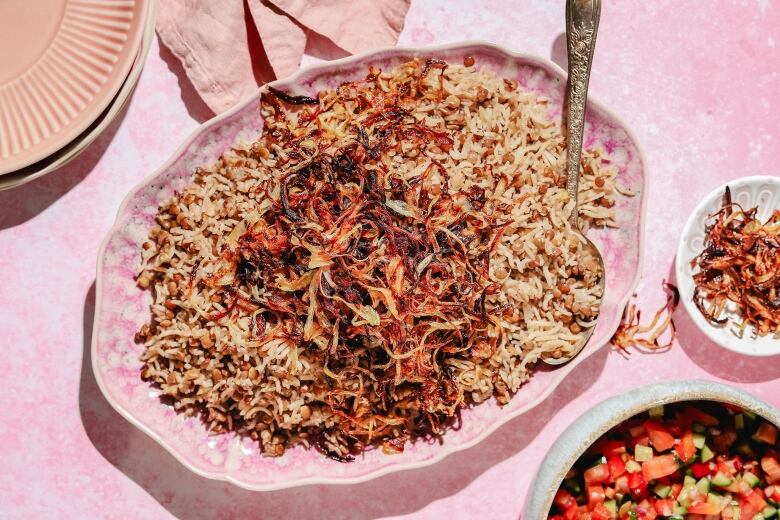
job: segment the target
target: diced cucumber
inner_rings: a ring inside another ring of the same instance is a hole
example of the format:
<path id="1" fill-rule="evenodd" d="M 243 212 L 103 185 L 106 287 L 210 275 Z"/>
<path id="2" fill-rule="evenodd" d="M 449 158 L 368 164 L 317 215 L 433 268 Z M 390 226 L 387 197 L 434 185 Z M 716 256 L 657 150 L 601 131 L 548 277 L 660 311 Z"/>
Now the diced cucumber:
<path id="1" fill-rule="evenodd" d="M 677 504 L 675 504 L 673 508 L 673 515 L 678 516 L 683 519 L 687 514 L 687 507 Z"/>
<path id="2" fill-rule="evenodd" d="M 663 405 L 659 405 L 649 409 L 648 412 L 650 417 L 662 417 L 664 414 L 664 407 Z"/>
<path id="3" fill-rule="evenodd" d="M 735 427 L 739 430 L 744 429 L 744 415 L 740 413 L 740 414 L 735 415 L 734 419 L 735 423 Z"/>
<path id="4" fill-rule="evenodd" d="M 745 471 L 742 475 L 742 480 L 748 484 L 752 488 L 756 487 L 760 481 L 759 477 L 749 471 Z"/>
<path id="5" fill-rule="evenodd" d="M 618 509 L 617 504 L 615 500 L 608 500 L 603 503 L 604 507 L 608 509 L 613 516 L 617 515 Z"/>
<path id="6" fill-rule="evenodd" d="M 685 479 L 685 483 L 677 497 L 677 503 L 687 508 L 691 502 L 691 491 L 695 489 L 695 481 L 693 478 L 686 476 Z"/>
<path id="7" fill-rule="evenodd" d="M 653 458 L 653 450 L 649 446 L 645 446 L 637 443 L 635 450 L 635 460 L 638 462 L 650 462 Z"/>
<path id="8" fill-rule="evenodd" d="M 668 497 L 671 491 L 671 486 L 661 484 L 657 484 L 652 491 L 660 498 L 664 498 Z"/>
<path id="9" fill-rule="evenodd" d="M 710 492 L 711 488 L 711 482 L 709 478 L 705 476 L 698 481 L 695 486 L 699 493 L 706 494 Z"/>
<path id="10" fill-rule="evenodd" d="M 693 437 L 694 444 L 697 449 L 702 449 L 705 444 L 706 440 L 706 436 L 703 434 L 699 433 L 695 433 L 694 432 Z"/>
<path id="11" fill-rule="evenodd" d="M 765 518 L 763 514 L 762 513 L 758 513 L 752 517 L 752 520 L 765 520 Z"/>
<path id="12" fill-rule="evenodd" d="M 701 452 L 701 460 L 702 462 L 706 462 L 712 459 L 715 455 L 709 447 L 705 444 L 702 449 Z"/>
<path id="13" fill-rule="evenodd" d="M 719 472 L 712 478 L 712 485 L 720 487 L 726 487 L 732 484 L 733 480 L 725 475 L 721 472 Z"/>
<path id="14" fill-rule="evenodd" d="M 756 418 L 756 414 L 748 410 L 743 410 L 743 414 L 752 420 Z"/>
<path id="15" fill-rule="evenodd" d="M 752 456 L 753 454 L 753 450 L 749 443 L 745 442 L 742 443 L 736 446 L 736 451 L 740 453 L 741 454 L 748 456 Z"/>
<path id="16" fill-rule="evenodd" d="M 574 479 L 566 479 L 563 483 L 563 487 L 570 491 L 573 495 L 579 495 L 582 491 L 580 484 Z"/>
<path id="17" fill-rule="evenodd" d="M 628 473 L 636 473 L 642 470 L 641 465 L 634 460 L 628 460 L 625 465 L 625 468 Z"/>
<path id="18" fill-rule="evenodd" d="M 720 495 L 712 493 L 707 494 L 707 501 L 708 503 L 716 505 L 719 509 L 723 509 L 725 505 L 724 500 L 725 502 L 726 498 Z"/>
<path id="19" fill-rule="evenodd" d="M 768 506 L 763 509 L 762 513 L 764 517 L 764 518 L 768 519 L 775 518 L 778 512 L 778 511 L 775 507 L 771 506 Z"/>

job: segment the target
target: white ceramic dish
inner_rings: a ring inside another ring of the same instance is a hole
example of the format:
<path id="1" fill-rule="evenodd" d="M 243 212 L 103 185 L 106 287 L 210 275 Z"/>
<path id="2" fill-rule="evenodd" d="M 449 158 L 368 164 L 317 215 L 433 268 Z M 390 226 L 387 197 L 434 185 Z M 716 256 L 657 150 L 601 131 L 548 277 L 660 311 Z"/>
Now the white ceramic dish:
<path id="1" fill-rule="evenodd" d="M 601 436 L 620 423 L 657 405 L 694 400 L 707 400 L 737 405 L 753 412 L 780 427 L 780 411 L 741 390 L 716 382 L 697 380 L 666 382 L 640 387 L 621 395 L 615 396 L 598 404 L 577 419 L 555 442 L 544 459 L 526 499 L 524 519 L 533 520 L 543 520 L 547 518 L 555 494 L 568 471 L 585 451 Z"/>
<path id="2" fill-rule="evenodd" d="M 576 366 L 607 344 L 617 327 L 627 301 L 637 284 L 641 270 L 643 224 L 647 183 L 642 155 L 631 133 L 619 119 L 597 103 L 589 101 L 585 138 L 585 146 L 600 145 L 612 153 L 621 183 L 637 191 L 638 196 L 620 198 L 618 208 L 619 229 L 597 230 L 591 236 L 601 249 L 607 270 L 607 285 L 598 326 L 588 345 L 573 362 L 557 368 L 541 367 L 507 406 L 499 407 L 493 400 L 463 411 L 460 428 L 446 432 L 443 442 L 414 442 L 401 454 L 386 456 L 379 450 L 369 450 L 349 464 L 335 462 L 312 450 L 295 447 L 276 460 L 261 456 L 256 442 L 229 434 L 212 437 L 198 418 L 185 418 L 160 402 L 157 390 L 140 379 L 140 347 L 133 342 L 133 335 L 149 316 L 149 294 L 138 289 L 134 279 L 141 245 L 152 226 L 159 204 L 190 183 L 195 167 L 212 162 L 238 140 L 256 138 L 264 124 L 257 111 L 260 90 L 230 110 L 202 125 L 161 169 L 135 187 L 122 204 L 115 224 L 102 246 L 98 258 L 96 309 L 92 349 L 93 368 L 98 385 L 112 407 L 155 440 L 198 475 L 228 481 L 252 490 L 272 490 L 307 484 L 346 484 L 360 482 L 392 472 L 430 465 L 450 454 L 474 446 L 506 422 L 540 404 Z M 467 54 L 474 57 L 478 66 L 517 80 L 523 87 L 547 96 L 551 116 L 560 120 L 566 73 L 549 60 L 518 54 L 484 42 L 464 42 L 429 48 L 395 48 L 320 64 L 273 83 L 275 87 L 298 94 L 313 95 L 316 91 L 363 77 L 371 64 L 385 71 L 414 56 L 439 58 L 460 63 Z"/>
<path id="3" fill-rule="evenodd" d="M 725 325 L 714 324 L 705 319 L 694 303 L 693 296 L 695 286 L 693 280 L 693 270 L 689 262 L 703 250 L 705 226 L 710 216 L 720 209 L 726 186 L 730 187 L 733 202 L 740 204 L 743 208 L 760 207 L 756 217 L 764 221 L 770 216 L 773 210 L 780 208 L 780 177 L 768 176 L 752 176 L 735 180 L 718 187 L 700 202 L 691 215 L 682 233 L 676 257 L 676 281 L 684 307 L 697 327 L 710 339 L 719 345 L 734 352 L 752 356 L 768 356 L 780 354 L 780 339 L 771 335 L 760 337 L 756 336 L 750 327 L 740 336 L 733 324 L 740 321 L 734 305 L 730 303 L 727 309 L 729 320 Z"/>
<path id="4" fill-rule="evenodd" d="M 26 167 L 0 176 L 0 191 L 16 187 L 48 174 L 60 168 L 76 157 L 104 131 L 115 119 L 127 103 L 139 79 L 155 33 L 155 27 L 157 7 L 157 0 L 147 0 L 148 5 L 142 42 L 130 71 L 116 95 L 109 105 L 92 124 L 77 137 L 63 147 L 44 159 Z"/>

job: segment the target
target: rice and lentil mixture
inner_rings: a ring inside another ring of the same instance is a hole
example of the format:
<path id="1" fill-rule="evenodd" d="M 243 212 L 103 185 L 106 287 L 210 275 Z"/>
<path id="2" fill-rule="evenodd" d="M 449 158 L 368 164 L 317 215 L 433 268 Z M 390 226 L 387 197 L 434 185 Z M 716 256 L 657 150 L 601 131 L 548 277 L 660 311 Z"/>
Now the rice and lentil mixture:
<path id="1" fill-rule="evenodd" d="M 390 71 L 369 70 L 365 79 L 320 92 L 315 99 L 268 90 L 260 103 L 265 126 L 257 141 L 238 144 L 210 166 L 196 169 L 192 184 L 160 207 L 156 223 L 143 247 L 138 284 L 152 293 L 151 318 L 135 338 L 144 345 L 142 377 L 158 385 L 177 410 L 201 415 L 213 433 L 237 431 L 258 440 L 266 454 L 279 456 L 292 444 L 312 445 L 330 457 L 345 461 L 369 446 L 381 445 L 385 452 L 402 451 L 405 443 L 420 436 L 440 435 L 463 408 L 494 397 L 504 405 L 528 378 L 540 356 L 566 356 L 582 339 L 584 329 L 594 324 L 600 298 L 596 260 L 582 256 L 582 246 L 571 233 L 567 217 L 573 207 L 565 188 L 565 147 L 560 127 L 550 120 L 546 99 L 488 71 L 479 70 L 468 56 L 463 66 L 435 60 L 411 60 Z M 615 226 L 616 169 L 601 149 L 583 150 L 579 208 L 582 226 Z"/>

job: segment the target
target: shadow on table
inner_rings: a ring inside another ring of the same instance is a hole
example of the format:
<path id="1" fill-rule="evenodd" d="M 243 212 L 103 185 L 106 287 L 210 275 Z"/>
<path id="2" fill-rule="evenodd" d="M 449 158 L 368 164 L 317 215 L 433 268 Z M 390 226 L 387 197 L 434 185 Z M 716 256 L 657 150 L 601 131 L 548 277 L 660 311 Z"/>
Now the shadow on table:
<path id="1" fill-rule="evenodd" d="M 15 188 L 8 189 L 0 192 L 0 230 L 12 228 L 24 223 L 38 215 L 81 182 L 94 168 L 107 149 L 123 120 L 131 103 L 133 93 L 116 117 L 95 140 L 91 143 L 75 158 L 63 166 L 42 177 Z"/>
<path id="2" fill-rule="evenodd" d="M 767 358 L 742 355 L 722 348 L 707 337 L 695 324 L 681 302 L 673 316 L 677 329 L 677 340 L 689 358 L 701 368 L 712 375 L 725 380 L 740 383 L 757 383 L 780 378 L 780 364 L 773 362 L 767 362 Z M 675 264 L 673 259 L 669 274 L 669 281 L 676 285 Z M 686 294 L 680 297 L 685 298 Z"/>
<path id="3" fill-rule="evenodd" d="M 203 100 L 186 74 L 181 62 L 166 45 L 161 42 L 158 35 L 159 55 L 162 60 L 176 77 L 181 93 L 181 98 L 189 115 L 199 123 L 202 123 L 211 118 L 215 115 L 209 106 Z"/>
<path id="4" fill-rule="evenodd" d="M 336 516 L 340 518 L 371 517 L 407 514 L 420 510 L 432 502 L 446 498 L 462 490 L 489 468 L 519 452 L 538 435 L 556 412 L 569 401 L 572 395 L 579 395 L 592 385 L 603 369 L 609 349 L 603 348 L 577 368 L 576 375 L 568 377 L 548 399 L 531 412 L 509 422 L 476 447 L 457 453 L 430 467 L 387 475 L 365 483 L 346 486 L 310 486 L 274 492 L 250 492 L 229 484 L 200 477 L 190 472 L 153 440 L 131 425 L 110 406 L 99 390 L 92 371 L 90 350 L 95 307 L 95 287 L 94 282 L 86 297 L 84 305 L 84 348 L 79 397 L 81 419 L 88 437 L 103 457 L 142 488 L 174 516 L 188 519 L 243 516 L 261 516 L 265 518 L 292 517 L 302 519 Z M 349 508 L 359 503 L 358 511 Z"/>
<path id="5" fill-rule="evenodd" d="M 567 46 L 566 34 L 565 32 L 558 35 L 555 39 L 552 46 L 550 54 L 550 59 L 558 65 L 564 70 L 567 70 L 568 65 Z"/>

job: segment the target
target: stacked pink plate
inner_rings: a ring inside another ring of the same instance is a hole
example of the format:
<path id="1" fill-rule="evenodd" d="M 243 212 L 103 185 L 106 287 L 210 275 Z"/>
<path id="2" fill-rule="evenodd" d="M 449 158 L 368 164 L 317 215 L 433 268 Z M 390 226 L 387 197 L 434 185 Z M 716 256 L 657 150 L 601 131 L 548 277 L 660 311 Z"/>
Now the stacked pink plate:
<path id="1" fill-rule="evenodd" d="M 55 170 L 83 150 L 114 118 L 124 105 L 136 83 L 154 31 L 155 0 L 1 0 L 0 5 L 0 190 L 16 186 Z"/>

